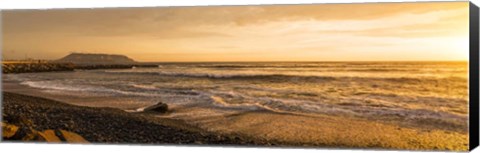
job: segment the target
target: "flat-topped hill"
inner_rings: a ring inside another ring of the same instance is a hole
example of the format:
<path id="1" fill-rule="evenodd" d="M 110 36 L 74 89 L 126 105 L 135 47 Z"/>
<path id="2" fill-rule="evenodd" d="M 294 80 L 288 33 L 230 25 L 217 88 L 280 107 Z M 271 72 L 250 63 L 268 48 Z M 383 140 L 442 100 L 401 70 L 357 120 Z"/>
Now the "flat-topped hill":
<path id="1" fill-rule="evenodd" d="M 39 60 L 12 61 L 2 61 L 2 73 L 6 74 L 9 73 L 26 73 L 43 72 L 66 71 L 73 71 L 76 69 L 90 70 L 91 69 L 127 69 L 139 67 L 158 67 L 158 65 L 151 64 L 145 63 L 137 62 L 132 59 L 128 57 L 123 55 L 101 54 L 92 54 L 76 53 L 72 53 L 58 60 L 51 61 Z"/>
<path id="2" fill-rule="evenodd" d="M 132 59 L 128 57 L 123 55 L 107 54 L 100 54 L 80 53 L 72 53 L 60 59 L 55 61 L 56 62 L 68 63 L 72 63 L 76 65 L 126 65 L 137 64 L 137 62 Z"/>

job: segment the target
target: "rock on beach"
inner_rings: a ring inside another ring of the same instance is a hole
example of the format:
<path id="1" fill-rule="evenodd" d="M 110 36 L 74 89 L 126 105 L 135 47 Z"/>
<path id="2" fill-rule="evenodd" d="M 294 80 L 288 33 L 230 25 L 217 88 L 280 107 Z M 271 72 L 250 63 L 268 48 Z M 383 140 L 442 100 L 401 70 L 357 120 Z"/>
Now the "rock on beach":
<path id="1" fill-rule="evenodd" d="M 144 112 L 151 112 L 166 113 L 168 110 L 168 105 L 164 103 L 160 102 L 152 106 L 148 107 L 144 109 Z"/>

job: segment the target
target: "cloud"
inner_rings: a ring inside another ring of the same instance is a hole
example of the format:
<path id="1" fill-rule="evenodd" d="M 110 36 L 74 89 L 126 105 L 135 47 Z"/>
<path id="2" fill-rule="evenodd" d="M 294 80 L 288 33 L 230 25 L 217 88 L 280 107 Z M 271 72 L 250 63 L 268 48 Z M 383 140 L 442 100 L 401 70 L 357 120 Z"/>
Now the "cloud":
<path id="1" fill-rule="evenodd" d="M 217 25 L 217 26 L 234 24 L 239 26 L 246 25 L 254 25 L 259 23 L 296 20 L 319 20 L 323 21 L 364 20 L 383 18 L 394 15 L 408 13 L 413 16 L 427 12 L 436 11 L 445 11 L 466 7 L 465 3 L 459 2 L 442 3 L 437 2 L 435 3 L 394 3 L 364 4 L 333 4 L 311 5 L 275 5 L 253 6 L 224 6 L 202 7 L 169 7 L 147 8 L 120 8 L 98 9 L 68 9 L 46 10 L 9 10 L 2 12 L 3 16 L 4 26 L 6 33 L 52 32 L 70 32 L 75 31 L 80 34 L 115 35 L 123 35 L 180 29 L 184 27 L 192 27 L 206 25 Z"/>
<path id="2" fill-rule="evenodd" d="M 253 55 L 260 55 L 272 58 L 305 57 L 327 57 L 344 54 L 366 54 L 370 52 L 381 55 L 386 50 L 409 50 L 409 55 L 415 55 L 413 51 L 430 50 L 438 50 L 447 54 L 453 45 L 449 41 L 468 36 L 468 2 L 434 2 L 430 3 L 392 3 L 293 5 L 241 6 L 189 7 L 133 8 L 101 9 L 27 10 L 2 12 L 2 20 L 4 35 L 4 49 L 17 50 L 18 55 L 33 50 L 47 52 L 38 56 L 56 58 L 62 56 L 72 50 L 98 50 L 108 52 L 119 52 L 132 55 L 141 60 L 155 60 L 153 54 L 173 56 L 195 56 L 216 54 L 220 57 L 231 59 L 243 57 L 262 59 Z M 435 41 L 443 44 L 436 46 Z"/>
<path id="3" fill-rule="evenodd" d="M 333 48 L 333 46 L 342 47 L 338 42 L 344 42 L 352 46 L 358 46 L 367 45 L 371 46 L 378 45 L 387 45 L 395 42 L 385 42 L 385 37 L 423 38 L 442 37 L 451 37 L 449 35 L 468 34 L 468 27 L 466 26 L 468 18 L 468 10 L 464 9 L 453 9 L 449 10 L 436 10 L 419 14 L 405 13 L 401 13 L 391 16 L 362 20 L 355 19 L 347 20 L 313 20 L 313 19 L 289 21 L 274 21 L 257 24 L 244 25 L 240 26 L 235 24 L 225 25 L 201 25 L 191 28 L 198 31 L 214 32 L 232 36 L 230 39 L 220 38 L 213 40 L 209 39 L 197 41 L 211 41 L 218 45 L 238 46 L 246 50 L 292 50 L 300 48 L 319 48 L 328 47 Z M 195 47 L 204 47 L 209 42 L 204 42 Z M 373 40 L 365 43 L 365 40 Z"/>

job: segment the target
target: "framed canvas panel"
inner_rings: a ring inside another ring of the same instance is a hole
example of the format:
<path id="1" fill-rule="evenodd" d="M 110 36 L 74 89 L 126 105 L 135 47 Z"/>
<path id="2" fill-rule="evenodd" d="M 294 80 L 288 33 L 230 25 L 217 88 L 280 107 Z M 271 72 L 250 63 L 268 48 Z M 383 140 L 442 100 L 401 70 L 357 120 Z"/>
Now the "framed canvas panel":
<path id="1" fill-rule="evenodd" d="M 94 144 L 263 147 L 282 148 L 320 148 L 443 151 L 469 151 L 477 147 L 479 142 L 479 13 L 477 5 L 467 1 L 423 2 L 263 5 L 227 6 L 185 6 L 122 8 L 1 10 L 2 43 L 2 99 L 2 143 Z"/>
<path id="2" fill-rule="evenodd" d="M 469 82 L 469 91 L 470 95 L 469 102 L 469 124 L 470 128 L 469 131 L 470 137 L 469 141 L 470 149 L 471 150 L 475 149 L 479 144 L 479 135 L 480 137 L 479 130 L 480 130 L 479 123 L 479 94 L 478 86 L 480 85 L 477 78 L 480 78 L 479 72 L 477 71 L 480 67 L 479 66 L 479 59 L 480 54 L 479 43 L 480 45 L 479 36 L 479 28 L 480 30 L 479 21 L 479 8 L 474 4 L 470 2 L 470 18 L 469 22 L 470 26 L 470 40 L 469 44 L 470 54 L 469 61 L 470 59 Z"/>

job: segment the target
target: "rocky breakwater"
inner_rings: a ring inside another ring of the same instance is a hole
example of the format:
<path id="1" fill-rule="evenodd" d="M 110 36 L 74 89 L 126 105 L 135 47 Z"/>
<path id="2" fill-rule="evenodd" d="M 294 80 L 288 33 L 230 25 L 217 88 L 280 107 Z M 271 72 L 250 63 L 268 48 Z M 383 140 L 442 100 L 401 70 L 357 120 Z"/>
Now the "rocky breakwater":
<path id="1" fill-rule="evenodd" d="M 9 73 L 22 73 L 43 72 L 66 71 L 72 71 L 77 69 L 81 70 L 102 69 L 128 69 L 132 68 L 153 67 L 158 67 L 158 65 L 145 63 L 137 62 L 130 58 L 126 56 L 122 55 L 98 54 L 94 54 L 72 53 L 60 59 L 47 61 L 43 60 L 24 60 L 6 61 L 2 61 L 2 71 L 4 74 Z"/>
<path id="2" fill-rule="evenodd" d="M 41 62 L 43 63 L 37 62 L 3 62 L 2 65 L 2 73 L 6 74 L 13 73 L 27 73 L 44 72 L 67 71 L 82 70 L 105 69 L 129 69 L 133 68 L 152 67 L 158 67 L 157 65 L 135 64 L 106 64 L 86 65 L 69 63 L 47 62 Z"/>
<path id="3" fill-rule="evenodd" d="M 43 72 L 64 71 L 73 71 L 75 67 L 74 64 L 70 63 L 59 63 L 39 62 L 2 62 L 2 73 L 6 74 L 11 73 L 22 73 Z"/>

